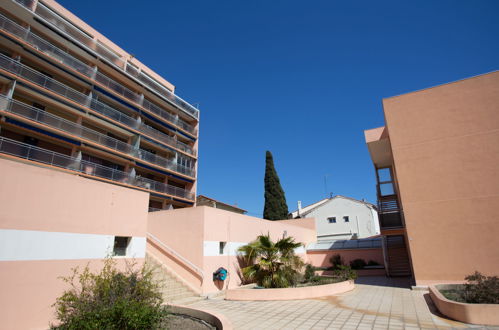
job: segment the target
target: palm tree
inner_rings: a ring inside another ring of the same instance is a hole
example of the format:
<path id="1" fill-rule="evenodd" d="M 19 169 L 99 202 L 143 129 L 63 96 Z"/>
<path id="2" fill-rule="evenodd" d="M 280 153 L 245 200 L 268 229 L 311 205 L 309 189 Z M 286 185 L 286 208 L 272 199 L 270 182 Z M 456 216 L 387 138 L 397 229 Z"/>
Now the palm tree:
<path id="1" fill-rule="evenodd" d="M 246 279 L 255 282 L 260 286 L 267 288 L 283 288 L 296 285 L 297 277 L 304 264 L 303 260 L 294 253 L 294 249 L 302 246 L 302 243 L 295 242 L 294 238 L 290 237 L 283 238 L 274 243 L 271 239 L 269 234 L 265 235 L 259 235 L 256 240 L 238 249 L 241 253 L 245 261 L 249 266 L 243 268 L 242 273 Z"/>

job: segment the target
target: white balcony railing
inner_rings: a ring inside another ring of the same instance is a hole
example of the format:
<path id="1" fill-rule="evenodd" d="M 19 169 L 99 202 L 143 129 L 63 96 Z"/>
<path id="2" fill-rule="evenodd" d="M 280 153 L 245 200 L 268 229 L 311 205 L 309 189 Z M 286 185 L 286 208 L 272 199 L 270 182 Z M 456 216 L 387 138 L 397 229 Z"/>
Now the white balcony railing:
<path id="1" fill-rule="evenodd" d="M 43 4 L 38 1 L 34 14 L 61 33 L 69 37 L 85 48 L 89 49 L 96 53 L 123 71 L 129 73 L 126 69 L 126 61 L 117 54 L 101 43 L 68 22 Z M 144 74 L 140 73 L 136 78 L 143 82 L 147 81 L 146 86 L 154 90 L 159 96 L 195 118 L 199 120 L 199 110 L 194 107 L 184 100 L 163 86 L 158 89 L 158 82 L 153 81 Z M 29 5 L 30 1 L 24 0 L 13 0 L 32 12 L 33 4 Z"/>
<path id="2" fill-rule="evenodd" d="M 173 159 L 168 159 L 139 148 L 135 148 L 131 145 L 124 142 L 88 128 L 52 114 L 21 102 L 0 96 L 0 109 L 5 111 L 22 117 L 38 123 L 43 124 L 81 138 L 91 141 L 114 150 L 148 162 L 159 166 L 163 168 L 193 177 L 195 174 L 194 169 L 179 164 Z"/>
<path id="3" fill-rule="evenodd" d="M 81 105 L 89 108 L 107 117 L 117 121 L 128 127 L 135 129 L 164 143 L 189 154 L 194 155 L 193 149 L 188 145 L 177 140 L 172 137 L 157 130 L 149 126 L 139 122 L 135 119 L 85 94 L 75 90 L 61 83 L 54 79 L 44 75 L 39 72 L 0 53 L 0 68 L 12 73 L 46 89 L 71 100 Z"/>
<path id="4" fill-rule="evenodd" d="M 53 166 L 70 170 L 82 173 L 92 177 L 100 178 L 153 191 L 190 200 L 194 200 L 194 194 L 184 189 L 162 183 L 108 167 L 62 154 L 23 143 L 0 136 L 0 153 Z"/>

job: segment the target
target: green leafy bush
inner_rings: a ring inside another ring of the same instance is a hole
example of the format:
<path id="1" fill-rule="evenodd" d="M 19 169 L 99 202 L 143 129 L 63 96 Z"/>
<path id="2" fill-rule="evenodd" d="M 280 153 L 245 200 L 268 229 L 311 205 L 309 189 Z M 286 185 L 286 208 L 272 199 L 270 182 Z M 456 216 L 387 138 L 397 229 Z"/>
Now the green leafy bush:
<path id="1" fill-rule="evenodd" d="M 331 264 L 331 267 L 328 268 L 328 270 L 334 270 L 340 268 L 338 267 L 344 265 L 344 262 L 340 254 L 335 254 L 331 256 L 329 260 Z"/>
<path id="2" fill-rule="evenodd" d="M 465 282 L 462 294 L 465 302 L 469 303 L 490 304 L 499 304 L 499 276 L 486 276 L 476 271 L 471 275 L 465 277 L 466 283 Z"/>
<path id="3" fill-rule="evenodd" d="M 125 271 L 118 270 L 113 259 L 107 258 L 102 269 L 99 273 L 92 273 L 87 265 L 81 272 L 78 268 L 73 269 L 72 275 L 61 278 L 71 286 L 59 297 L 54 305 L 59 324 L 50 326 L 54 329 L 154 329 L 160 326 L 160 322 L 166 315 L 166 310 L 162 305 L 163 301 L 159 283 L 153 281 L 153 270 L 145 265 L 139 268 L 134 264 L 128 264 Z"/>
<path id="4" fill-rule="evenodd" d="M 367 266 L 376 266 L 380 265 L 377 261 L 371 260 L 369 260 L 367 264 Z"/>
<path id="5" fill-rule="evenodd" d="M 305 268 L 304 277 L 304 281 L 308 282 L 312 280 L 313 280 L 314 277 L 316 277 L 315 272 L 315 267 L 314 267 L 310 264 L 306 264 Z"/>
<path id="6" fill-rule="evenodd" d="M 340 281 L 353 280 L 357 278 L 357 272 L 350 267 L 351 266 L 340 265 L 338 268 L 334 270 L 332 276 L 339 280 Z"/>
<path id="7" fill-rule="evenodd" d="M 358 270 L 358 269 L 362 269 L 367 265 L 365 261 L 366 260 L 361 259 L 355 259 L 351 261 L 350 262 L 350 268 Z"/>

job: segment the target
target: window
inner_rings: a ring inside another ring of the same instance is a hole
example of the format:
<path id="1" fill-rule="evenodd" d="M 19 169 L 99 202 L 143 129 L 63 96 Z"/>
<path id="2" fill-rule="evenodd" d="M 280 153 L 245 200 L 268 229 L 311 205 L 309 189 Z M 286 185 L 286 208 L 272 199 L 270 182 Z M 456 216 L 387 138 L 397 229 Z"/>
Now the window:
<path id="1" fill-rule="evenodd" d="M 336 223 L 336 217 L 329 217 L 328 220 L 329 223 Z"/>
<path id="2" fill-rule="evenodd" d="M 226 242 L 224 242 L 220 241 L 219 244 L 219 254 L 222 255 L 223 255 L 225 250 L 226 244 Z"/>
<path id="3" fill-rule="evenodd" d="M 114 242 L 113 255 L 116 256 L 124 256 L 126 255 L 126 251 L 128 247 L 131 237 L 125 237 L 115 236 Z"/>
<path id="4" fill-rule="evenodd" d="M 343 216 L 344 223 L 345 222 L 349 222 L 349 216 Z"/>

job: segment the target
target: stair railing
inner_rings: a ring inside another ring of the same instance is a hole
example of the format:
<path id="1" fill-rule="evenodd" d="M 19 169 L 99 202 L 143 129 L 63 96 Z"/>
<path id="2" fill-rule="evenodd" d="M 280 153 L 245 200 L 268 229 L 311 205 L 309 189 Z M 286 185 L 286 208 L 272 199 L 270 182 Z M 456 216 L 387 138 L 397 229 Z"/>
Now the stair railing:
<path id="1" fill-rule="evenodd" d="M 202 270 L 191 262 L 186 258 L 181 255 L 173 249 L 164 243 L 158 238 L 152 234 L 151 233 L 147 233 L 147 239 L 158 245 L 168 253 L 172 255 L 176 258 L 181 261 L 197 274 L 201 277 L 201 282 L 203 282 L 204 278 L 204 274 Z"/>

